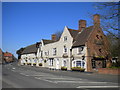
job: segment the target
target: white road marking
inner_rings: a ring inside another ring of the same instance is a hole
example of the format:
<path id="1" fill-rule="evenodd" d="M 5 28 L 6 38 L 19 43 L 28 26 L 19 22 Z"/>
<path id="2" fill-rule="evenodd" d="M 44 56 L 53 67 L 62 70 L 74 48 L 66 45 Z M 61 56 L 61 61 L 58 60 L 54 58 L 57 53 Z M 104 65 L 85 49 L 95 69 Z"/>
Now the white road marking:
<path id="1" fill-rule="evenodd" d="M 45 81 L 52 83 L 56 83 L 57 85 L 57 82 L 55 81 L 48 80 L 36 77 L 34 78 Z"/>
<path id="2" fill-rule="evenodd" d="M 28 75 L 31 76 L 46 76 L 44 75 Z"/>
<path id="3" fill-rule="evenodd" d="M 14 69 L 16 68 L 11 68 Z"/>
<path id="4" fill-rule="evenodd" d="M 10 70 L 14 72 L 16 71 L 14 70 Z"/>
<path id="5" fill-rule="evenodd" d="M 98 83 L 100 84 L 103 83 L 101 84 L 105 83 L 104 84 L 108 82 L 91 82 L 89 81 L 90 82 L 82 81 L 57 81 L 55 82 L 64 83 L 88 83 L 86 84 L 91 83 Z"/>
<path id="6" fill-rule="evenodd" d="M 78 88 L 119 88 L 119 86 L 77 86 L 79 87 L 75 87 Z"/>
<path id="7" fill-rule="evenodd" d="M 30 75 L 26 75 L 24 76 L 28 76 Z"/>
<path id="8" fill-rule="evenodd" d="M 63 80 L 81 80 L 83 79 L 79 79 L 69 78 L 61 78 L 57 77 L 59 78 L 49 78 L 52 79 L 57 79 L 60 80 L 58 79 Z"/>

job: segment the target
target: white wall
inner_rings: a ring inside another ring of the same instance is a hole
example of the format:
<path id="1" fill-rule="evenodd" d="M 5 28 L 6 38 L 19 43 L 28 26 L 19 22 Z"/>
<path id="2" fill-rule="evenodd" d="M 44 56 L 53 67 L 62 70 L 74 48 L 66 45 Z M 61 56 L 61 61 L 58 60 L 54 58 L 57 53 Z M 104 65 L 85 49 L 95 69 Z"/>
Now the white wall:
<path id="1" fill-rule="evenodd" d="M 73 39 L 68 30 L 67 27 L 65 27 L 63 32 L 59 41 L 52 43 L 44 45 L 43 42 L 44 41 L 40 41 L 42 42 L 42 46 L 41 49 L 43 52 L 43 56 L 44 60 L 46 58 L 59 58 L 59 64 L 61 67 L 62 63 L 61 64 L 62 61 L 60 60 L 64 59 L 62 57 L 64 53 L 64 46 L 68 47 L 67 48 L 67 53 L 65 53 L 69 56 L 67 57 L 70 58 L 70 50 L 72 46 L 72 43 Z M 57 52 L 57 54 L 55 55 L 53 55 L 53 48 L 56 48 Z M 64 41 L 64 36 L 67 36 L 67 41 Z M 45 55 L 45 52 L 48 52 L 49 50 L 49 55 Z M 54 67 L 56 67 L 56 60 L 55 59 L 54 64 L 55 62 Z M 67 60 L 68 62 L 69 65 L 69 62 L 70 61 L 69 59 Z M 49 68 L 49 64 L 48 62 L 48 66 Z M 69 66 L 68 64 L 68 68 Z M 39 54 L 40 56 L 40 53 Z"/>

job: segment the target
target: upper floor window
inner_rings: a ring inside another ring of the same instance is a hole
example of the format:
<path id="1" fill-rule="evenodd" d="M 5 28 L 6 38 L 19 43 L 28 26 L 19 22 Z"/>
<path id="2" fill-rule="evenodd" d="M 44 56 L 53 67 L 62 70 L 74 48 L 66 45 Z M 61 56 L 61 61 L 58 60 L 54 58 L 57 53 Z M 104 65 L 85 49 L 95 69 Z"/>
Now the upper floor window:
<path id="1" fill-rule="evenodd" d="M 64 47 L 64 51 L 66 54 L 67 50 L 67 47 L 65 45 Z"/>
<path id="2" fill-rule="evenodd" d="M 99 39 L 99 35 L 96 35 L 97 39 Z"/>
<path id="3" fill-rule="evenodd" d="M 67 36 L 64 36 L 64 41 L 67 41 Z"/>
<path id="4" fill-rule="evenodd" d="M 57 51 L 56 48 L 53 48 L 53 55 L 56 55 Z"/>
<path id="5" fill-rule="evenodd" d="M 77 53 L 80 54 L 81 52 L 82 50 L 83 52 L 83 47 L 79 47 L 77 50 Z"/>
<path id="6" fill-rule="evenodd" d="M 47 57 L 49 55 L 49 51 L 46 51 L 45 54 Z"/>
<path id="7" fill-rule="evenodd" d="M 100 35 L 101 39 L 103 39 L 102 35 L 101 37 Z"/>
<path id="8" fill-rule="evenodd" d="M 100 54 L 102 52 L 100 48 L 99 50 Z"/>

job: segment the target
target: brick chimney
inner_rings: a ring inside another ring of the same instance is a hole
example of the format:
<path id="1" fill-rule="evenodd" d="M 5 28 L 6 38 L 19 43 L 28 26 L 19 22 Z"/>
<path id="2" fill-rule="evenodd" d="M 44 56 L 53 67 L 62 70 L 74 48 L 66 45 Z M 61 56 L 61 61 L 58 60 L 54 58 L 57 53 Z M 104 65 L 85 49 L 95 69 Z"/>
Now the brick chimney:
<path id="1" fill-rule="evenodd" d="M 55 41 L 57 40 L 57 36 L 54 34 L 52 34 L 51 38 L 54 42 Z"/>
<path id="2" fill-rule="evenodd" d="M 81 32 L 82 29 L 86 28 L 86 20 L 79 20 L 79 31 Z"/>
<path id="3" fill-rule="evenodd" d="M 96 15 L 93 15 L 94 25 L 97 26 L 95 25 L 100 26 L 100 15 L 98 14 L 94 14 Z"/>

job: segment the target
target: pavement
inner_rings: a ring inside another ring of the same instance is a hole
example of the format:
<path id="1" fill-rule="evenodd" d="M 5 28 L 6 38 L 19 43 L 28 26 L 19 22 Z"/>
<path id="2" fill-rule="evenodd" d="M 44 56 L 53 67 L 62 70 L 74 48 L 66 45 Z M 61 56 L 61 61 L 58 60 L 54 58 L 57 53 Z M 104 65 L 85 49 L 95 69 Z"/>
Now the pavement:
<path id="1" fill-rule="evenodd" d="M 106 75 L 94 73 L 82 72 L 63 71 L 59 70 L 49 70 L 48 68 L 40 67 L 22 66 L 18 66 L 18 64 L 14 63 L 11 65 L 12 64 L 3 65 L 2 70 L 3 74 L 2 79 L 2 88 L 36 88 L 73 88 L 85 90 L 94 90 L 98 89 L 107 90 L 120 90 L 119 84 L 118 81 L 118 77 L 120 76 L 114 75 Z"/>

